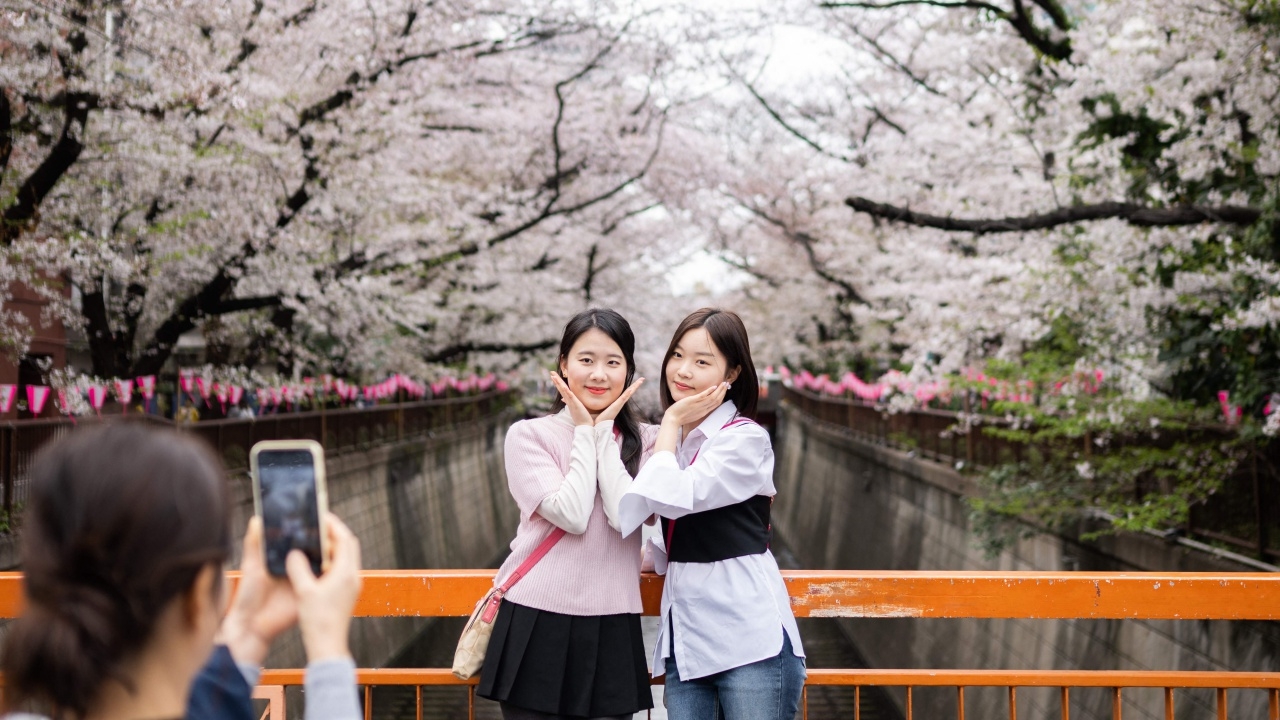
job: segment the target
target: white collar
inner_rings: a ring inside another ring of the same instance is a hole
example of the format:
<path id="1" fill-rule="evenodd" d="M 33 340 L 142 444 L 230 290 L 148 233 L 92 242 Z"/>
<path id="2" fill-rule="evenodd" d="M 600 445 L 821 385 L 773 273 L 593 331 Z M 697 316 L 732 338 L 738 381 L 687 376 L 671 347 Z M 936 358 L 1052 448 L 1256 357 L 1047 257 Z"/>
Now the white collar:
<path id="1" fill-rule="evenodd" d="M 696 433 L 700 433 L 704 438 L 709 439 L 715 436 L 728 423 L 737 415 L 737 409 L 735 403 L 730 400 L 726 400 L 700 423 L 698 427 L 689 433 L 690 438 Z"/>
<path id="2" fill-rule="evenodd" d="M 566 404 L 559 412 L 552 416 L 556 419 L 569 425 L 576 425 L 576 423 L 573 419 L 570 410 Z"/>

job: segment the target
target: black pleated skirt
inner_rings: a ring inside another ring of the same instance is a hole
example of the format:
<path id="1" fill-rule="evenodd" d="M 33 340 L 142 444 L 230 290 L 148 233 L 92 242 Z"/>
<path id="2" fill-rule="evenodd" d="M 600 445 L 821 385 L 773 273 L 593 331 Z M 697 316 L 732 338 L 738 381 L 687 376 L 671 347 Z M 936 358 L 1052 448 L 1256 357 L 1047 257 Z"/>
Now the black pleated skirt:
<path id="1" fill-rule="evenodd" d="M 480 696 L 538 712 L 571 717 L 593 718 L 633 714 L 653 707 L 639 615 L 574 616 L 535 609 L 503 600 L 496 618 L 477 689 Z"/>

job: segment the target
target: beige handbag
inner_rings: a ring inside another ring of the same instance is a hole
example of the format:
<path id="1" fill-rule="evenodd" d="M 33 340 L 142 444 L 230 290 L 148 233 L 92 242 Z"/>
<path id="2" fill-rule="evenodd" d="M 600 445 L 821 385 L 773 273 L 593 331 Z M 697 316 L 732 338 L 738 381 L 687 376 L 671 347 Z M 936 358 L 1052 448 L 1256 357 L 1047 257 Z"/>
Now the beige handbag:
<path id="1" fill-rule="evenodd" d="M 467 680 L 477 674 L 482 667 L 493 629 L 493 625 L 502 599 L 507 591 L 537 563 L 565 535 L 565 530 L 556 528 L 521 565 L 504 584 L 492 589 L 478 602 L 462 632 L 455 653 L 451 673 L 460 680 Z"/>

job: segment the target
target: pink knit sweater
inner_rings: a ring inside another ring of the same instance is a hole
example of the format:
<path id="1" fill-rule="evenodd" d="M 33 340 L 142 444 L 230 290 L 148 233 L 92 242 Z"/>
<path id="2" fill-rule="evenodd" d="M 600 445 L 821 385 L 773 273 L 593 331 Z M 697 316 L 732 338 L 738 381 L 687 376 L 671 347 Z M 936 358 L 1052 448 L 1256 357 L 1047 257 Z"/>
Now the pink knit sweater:
<path id="1" fill-rule="evenodd" d="M 608 524 L 599 492 L 586 531 L 580 535 L 567 534 L 505 596 L 514 603 L 557 613 L 584 616 L 642 612 L 638 577 L 641 558 L 641 532 L 625 538 Z M 509 487 L 521 511 L 520 522 L 508 557 L 497 574 L 496 583 L 502 584 L 553 530 L 554 526 L 535 512 L 544 499 L 556 492 L 568 471 L 575 427 L 566 413 L 517 422 L 506 433 L 505 460 Z M 642 464 L 652 453 L 658 427 L 642 424 L 643 449 Z M 618 444 L 610 443 L 616 453 Z"/>

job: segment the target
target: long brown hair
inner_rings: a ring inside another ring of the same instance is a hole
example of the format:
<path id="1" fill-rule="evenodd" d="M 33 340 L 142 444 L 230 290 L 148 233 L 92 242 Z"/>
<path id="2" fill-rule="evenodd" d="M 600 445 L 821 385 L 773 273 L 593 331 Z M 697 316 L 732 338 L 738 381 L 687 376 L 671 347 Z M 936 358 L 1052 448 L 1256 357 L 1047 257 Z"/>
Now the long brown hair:
<path id="1" fill-rule="evenodd" d="M 28 506 L 23 519 L 22 555 L 26 608 L 7 635 L 0 662 L 5 678 L 5 701 L 8 711 L 37 711 L 58 718 L 83 718 L 103 683 L 110 678 L 128 684 L 123 668 L 153 637 L 156 622 L 166 606 L 191 588 L 201 570 L 212 563 L 219 572 L 231 552 L 228 487 L 222 465 L 205 445 L 185 435 L 132 423 L 113 423 L 105 427 L 79 430 L 43 450 L 32 465 Z"/>
<path id="2" fill-rule="evenodd" d="M 760 386 L 750 351 L 749 337 L 741 319 L 735 312 L 714 308 L 702 308 L 688 315 L 679 325 L 674 333 L 663 361 L 660 374 L 660 394 L 662 406 L 664 410 L 674 402 L 667 381 L 667 366 L 679 342 L 688 331 L 699 328 L 705 328 L 711 340 L 727 362 L 726 372 L 736 368 L 740 371 L 725 398 L 734 402 L 740 416 L 756 420 Z"/>

